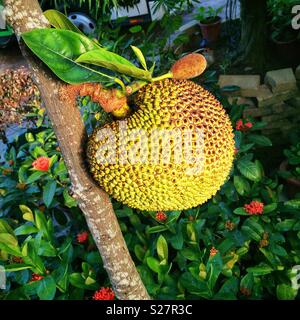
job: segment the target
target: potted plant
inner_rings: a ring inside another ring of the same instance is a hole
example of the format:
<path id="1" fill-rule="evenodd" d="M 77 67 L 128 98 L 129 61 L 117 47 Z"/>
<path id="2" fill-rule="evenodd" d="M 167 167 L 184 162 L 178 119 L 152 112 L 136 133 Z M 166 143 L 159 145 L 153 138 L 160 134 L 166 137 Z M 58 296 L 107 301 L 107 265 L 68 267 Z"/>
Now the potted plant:
<path id="1" fill-rule="evenodd" d="M 284 150 L 284 155 L 286 156 L 286 160 L 285 160 L 281 163 L 280 168 L 279 175 L 283 178 L 285 179 L 288 190 L 290 196 L 294 196 L 296 193 L 300 192 L 300 143 L 295 144 L 297 145 L 293 145 L 288 149 Z"/>
<path id="2" fill-rule="evenodd" d="M 3 48 L 7 46 L 12 39 L 14 33 L 11 27 L 7 25 L 6 25 L 4 17 L 2 14 L 4 8 L 2 5 L 2 1 L 0 1 L 0 48 Z"/>
<path id="3" fill-rule="evenodd" d="M 280 56 L 285 57 L 286 53 L 298 55 L 296 54 L 298 42 L 297 41 L 300 35 L 298 31 L 293 29 L 291 23 L 293 16 L 292 11 L 292 7 L 297 4 L 298 0 L 268 0 L 268 13 L 270 17 L 270 23 L 271 37 L 270 35 L 271 41 L 276 45 L 276 50 Z"/>
<path id="4" fill-rule="evenodd" d="M 194 17 L 199 21 L 200 26 L 203 37 L 210 43 L 216 42 L 218 39 L 220 34 L 221 28 L 221 18 L 219 15 L 223 9 L 223 7 L 216 8 L 216 9 L 210 6 L 208 7 L 204 7 L 202 6 L 197 9 L 197 12 Z"/>

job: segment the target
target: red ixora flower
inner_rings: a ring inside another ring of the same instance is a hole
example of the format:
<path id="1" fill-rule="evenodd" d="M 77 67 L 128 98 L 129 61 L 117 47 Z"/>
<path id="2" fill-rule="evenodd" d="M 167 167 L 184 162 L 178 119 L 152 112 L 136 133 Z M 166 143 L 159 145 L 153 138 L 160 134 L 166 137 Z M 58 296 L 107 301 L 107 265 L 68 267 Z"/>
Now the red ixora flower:
<path id="1" fill-rule="evenodd" d="M 114 300 L 115 296 L 115 295 L 112 289 L 111 288 L 107 288 L 103 287 L 102 288 L 95 292 L 93 296 L 93 300 Z"/>
<path id="2" fill-rule="evenodd" d="M 87 231 L 83 231 L 85 232 L 80 232 L 82 233 L 77 234 L 77 241 L 80 243 L 84 243 L 88 240 L 89 234 Z"/>
<path id="3" fill-rule="evenodd" d="M 244 131 L 243 132 L 248 130 L 252 128 L 252 123 L 246 120 L 245 124 L 243 120 L 244 119 L 239 119 L 236 123 L 236 130 L 240 131 Z"/>
<path id="4" fill-rule="evenodd" d="M 256 201 L 252 201 L 248 204 L 245 204 L 244 207 L 245 211 L 249 214 L 256 215 L 261 215 L 263 213 L 264 205 L 262 202 Z"/>
<path id="5" fill-rule="evenodd" d="M 44 171 L 48 171 L 50 166 L 50 159 L 47 157 L 42 156 L 42 157 L 37 158 L 32 164 L 33 167 L 37 170 Z"/>
<path id="6" fill-rule="evenodd" d="M 218 250 L 213 246 L 210 250 L 210 257 L 211 257 L 215 256 L 218 252 Z"/>
<path id="7" fill-rule="evenodd" d="M 161 211 L 157 212 L 155 217 L 156 219 L 157 220 L 161 222 L 164 222 L 167 218 L 167 217 L 166 213 L 165 213 Z"/>
<path id="8" fill-rule="evenodd" d="M 44 278 L 43 276 L 35 273 L 33 273 L 31 279 L 32 280 L 29 282 L 33 282 L 38 281 Z"/>

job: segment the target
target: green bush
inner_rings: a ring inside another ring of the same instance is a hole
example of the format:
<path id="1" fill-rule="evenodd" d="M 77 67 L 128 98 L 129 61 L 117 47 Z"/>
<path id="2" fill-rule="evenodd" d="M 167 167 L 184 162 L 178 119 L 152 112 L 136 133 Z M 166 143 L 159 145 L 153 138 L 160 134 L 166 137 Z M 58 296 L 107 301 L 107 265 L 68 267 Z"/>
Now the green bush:
<path id="1" fill-rule="evenodd" d="M 156 299 L 293 299 L 300 296 L 291 286 L 292 268 L 300 263 L 300 199 L 287 199 L 277 177 L 269 177 L 265 175 L 263 163 L 256 159 L 256 150 L 261 147 L 268 148 L 273 143 L 258 132 L 265 124 L 254 122 L 250 119 L 240 120 L 244 105 L 230 105 L 219 91 L 215 92 L 229 112 L 234 126 L 241 130 L 235 130 L 236 158 L 230 177 L 218 193 L 204 205 L 190 210 L 160 213 L 135 211 L 113 200 L 113 205 L 128 247 L 150 295 Z M 100 288 L 109 286 L 109 281 L 100 257 L 91 237 L 86 238 L 87 227 L 82 214 L 69 190 L 70 181 L 53 132 L 48 119 L 38 110 L 31 117 L 37 125 L 10 144 L 5 156 L 5 163 L 1 163 L 0 190 L 0 263 L 7 271 L 7 288 L 0 293 L 2 299 L 91 299 L 94 292 Z M 101 117 L 96 105 L 85 98 L 80 103 L 87 126 L 91 128 L 96 124 L 94 117 Z M 43 171 L 34 168 L 35 160 L 41 157 L 49 159 L 49 170 Z M 207 72 L 205 76 L 211 90 L 215 90 L 213 78 L 215 73 Z"/>

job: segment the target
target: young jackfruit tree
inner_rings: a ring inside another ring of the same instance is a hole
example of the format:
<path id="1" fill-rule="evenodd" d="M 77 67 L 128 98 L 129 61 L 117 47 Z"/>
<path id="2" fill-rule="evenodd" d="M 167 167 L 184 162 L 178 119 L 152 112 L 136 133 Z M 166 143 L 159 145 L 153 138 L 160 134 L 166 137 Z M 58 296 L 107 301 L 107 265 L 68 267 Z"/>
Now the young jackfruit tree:
<path id="1" fill-rule="evenodd" d="M 230 172 L 234 156 L 234 137 L 230 120 L 219 101 L 210 93 L 201 86 L 188 79 L 198 76 L 206 69 L 206 60 L 202 55 L 193 53 L 182 58 L 176 62 L 168 73 L 157 77 L 152 76 L 154 67 L 148 70 L 145 59 L 138 48 L 132 47 L 143 68 L 138 68 L 126 59 L 108 51 L 91 40 L 72 30 L 61 30 L 62 23 L 58 26 L 53 23 L 57 30 L 50 29 L 48 37 L 43 34 L 37 36 L 36 31 L 23 34 L 23 39 L 30 49 L 52 69 L 56 75 L 69 84 L 62 88 L 61 97 L 75 102 L 77 96 L 90 96 L 92 100 L 98 102 L 106 112 L 114 114 L 115 120 L 95 129 L 87 141 L 87 157 L 91 174 L 101 187 L 115 199 L 133 208 L 152 211 L 188 209 L 200 205 L 215 195 L 226 180 Z M 64 61 L 51 62 L 50 56 L 54 50 L 60 50 L 60 60 L 62 55 L 68 55 L 67 49 L 72 51 L 72 42 L 77 44 L 77 48 L 84 48 L 79 52 L 70 52 L 66 59 L 75 63 L 70 66 L 70 71 L 75 72 L 71 76 L 60 71 L 68 68 L 61 65 Z M 102 72 L 103 68 L 136 79 L 133 83 L 124 84 L 121 79 Z M 121 88 L 110 89 L 102 82 L 103 78 L 119 84 Z M 49 47 L 45 55 L 34 48 L 38 41 Z M 48 42 L 52 35 L 55 43 Z M 97 66 L 93 70 L 90 65 Z"/>

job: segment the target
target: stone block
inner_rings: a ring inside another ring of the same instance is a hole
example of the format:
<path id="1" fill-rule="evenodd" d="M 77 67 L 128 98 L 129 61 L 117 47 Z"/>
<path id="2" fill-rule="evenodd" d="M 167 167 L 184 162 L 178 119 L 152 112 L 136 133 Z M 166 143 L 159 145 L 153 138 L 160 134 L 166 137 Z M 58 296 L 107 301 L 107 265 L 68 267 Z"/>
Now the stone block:
<path id="1" fill-rule="evenodd" d="M 275 94 L 273 94 L 269 89 L 269 91 L 264 88 L 261 92 L 256 98 L 258 107 L 264 107 L 279 103 L 280 102 L 288 100 L 293 98 L 299 94 L 299 91 L 296 89 L 279 93 Z"/>
<path id="2" fill-rule="evenodd" d="M 244 105 L 254 107 L 256 106 L 253 100 L 249 98 L 241 97 L 235 96 L 237 97 L 231 96 L 227 98 L 229 99 L 228 100 L 230 104 Z"/>
<path id="3" fill-rule="evenodd" d="M 293 126 L 293 124 L 287 119 L 278 119 L 280 120 L 276 120 L 268 122 L 266 121 L 268 123 L 264 129 L 280 129 L 280 130 L 289 128 Z M 263 118 L 262 120 L 264 121 Z"/>
<path id="4" fill-rule="evenodd" d="M 295 75 L 297 80 L 300 80 L 300 65 L 296 68 Z"/>
<path id="5" fill-rule="evenodd" d="M 246 118 L 250 116 L 254 118 L 256 118 L 264 116 L 271 115 L 272 113 L 272 108 L 270 107 L 259 108 L 257 107 L 250 107 L 245 109 L 243 113 L 244 118 Z"/>
<path id="6" fill-rule="evenodd" d="M 218 83 L 221 89 L 222 88 L 228 86 L 237 86 L 241 88 L 239 89 L 241 90 L 230 93 L 230 95 L 235 96 L 251 97 L 255 97 L 257 93 L 257 91 L 260 85 L 260 75 L 220 75 Z"/>
<path id="7" fill-rule="evenodd" d="M 298 96 L 293 98 L 292 98 L 286 101 L 286 103 L 296 108 L 299 108 L 300 111 L 300 96 Z"/>
<path id="8" fill-rule="evenodd" d="M 270 86 L 273 93 L 278 93 L 289 90 L 293 90 L 297 88 L 297 85 L 295 76 L 293 71 L 292 68 L 285 68 L 287 69 L 282 69 L 270 71 L 266 73 L 264 81 L 264 83 Z"/>

